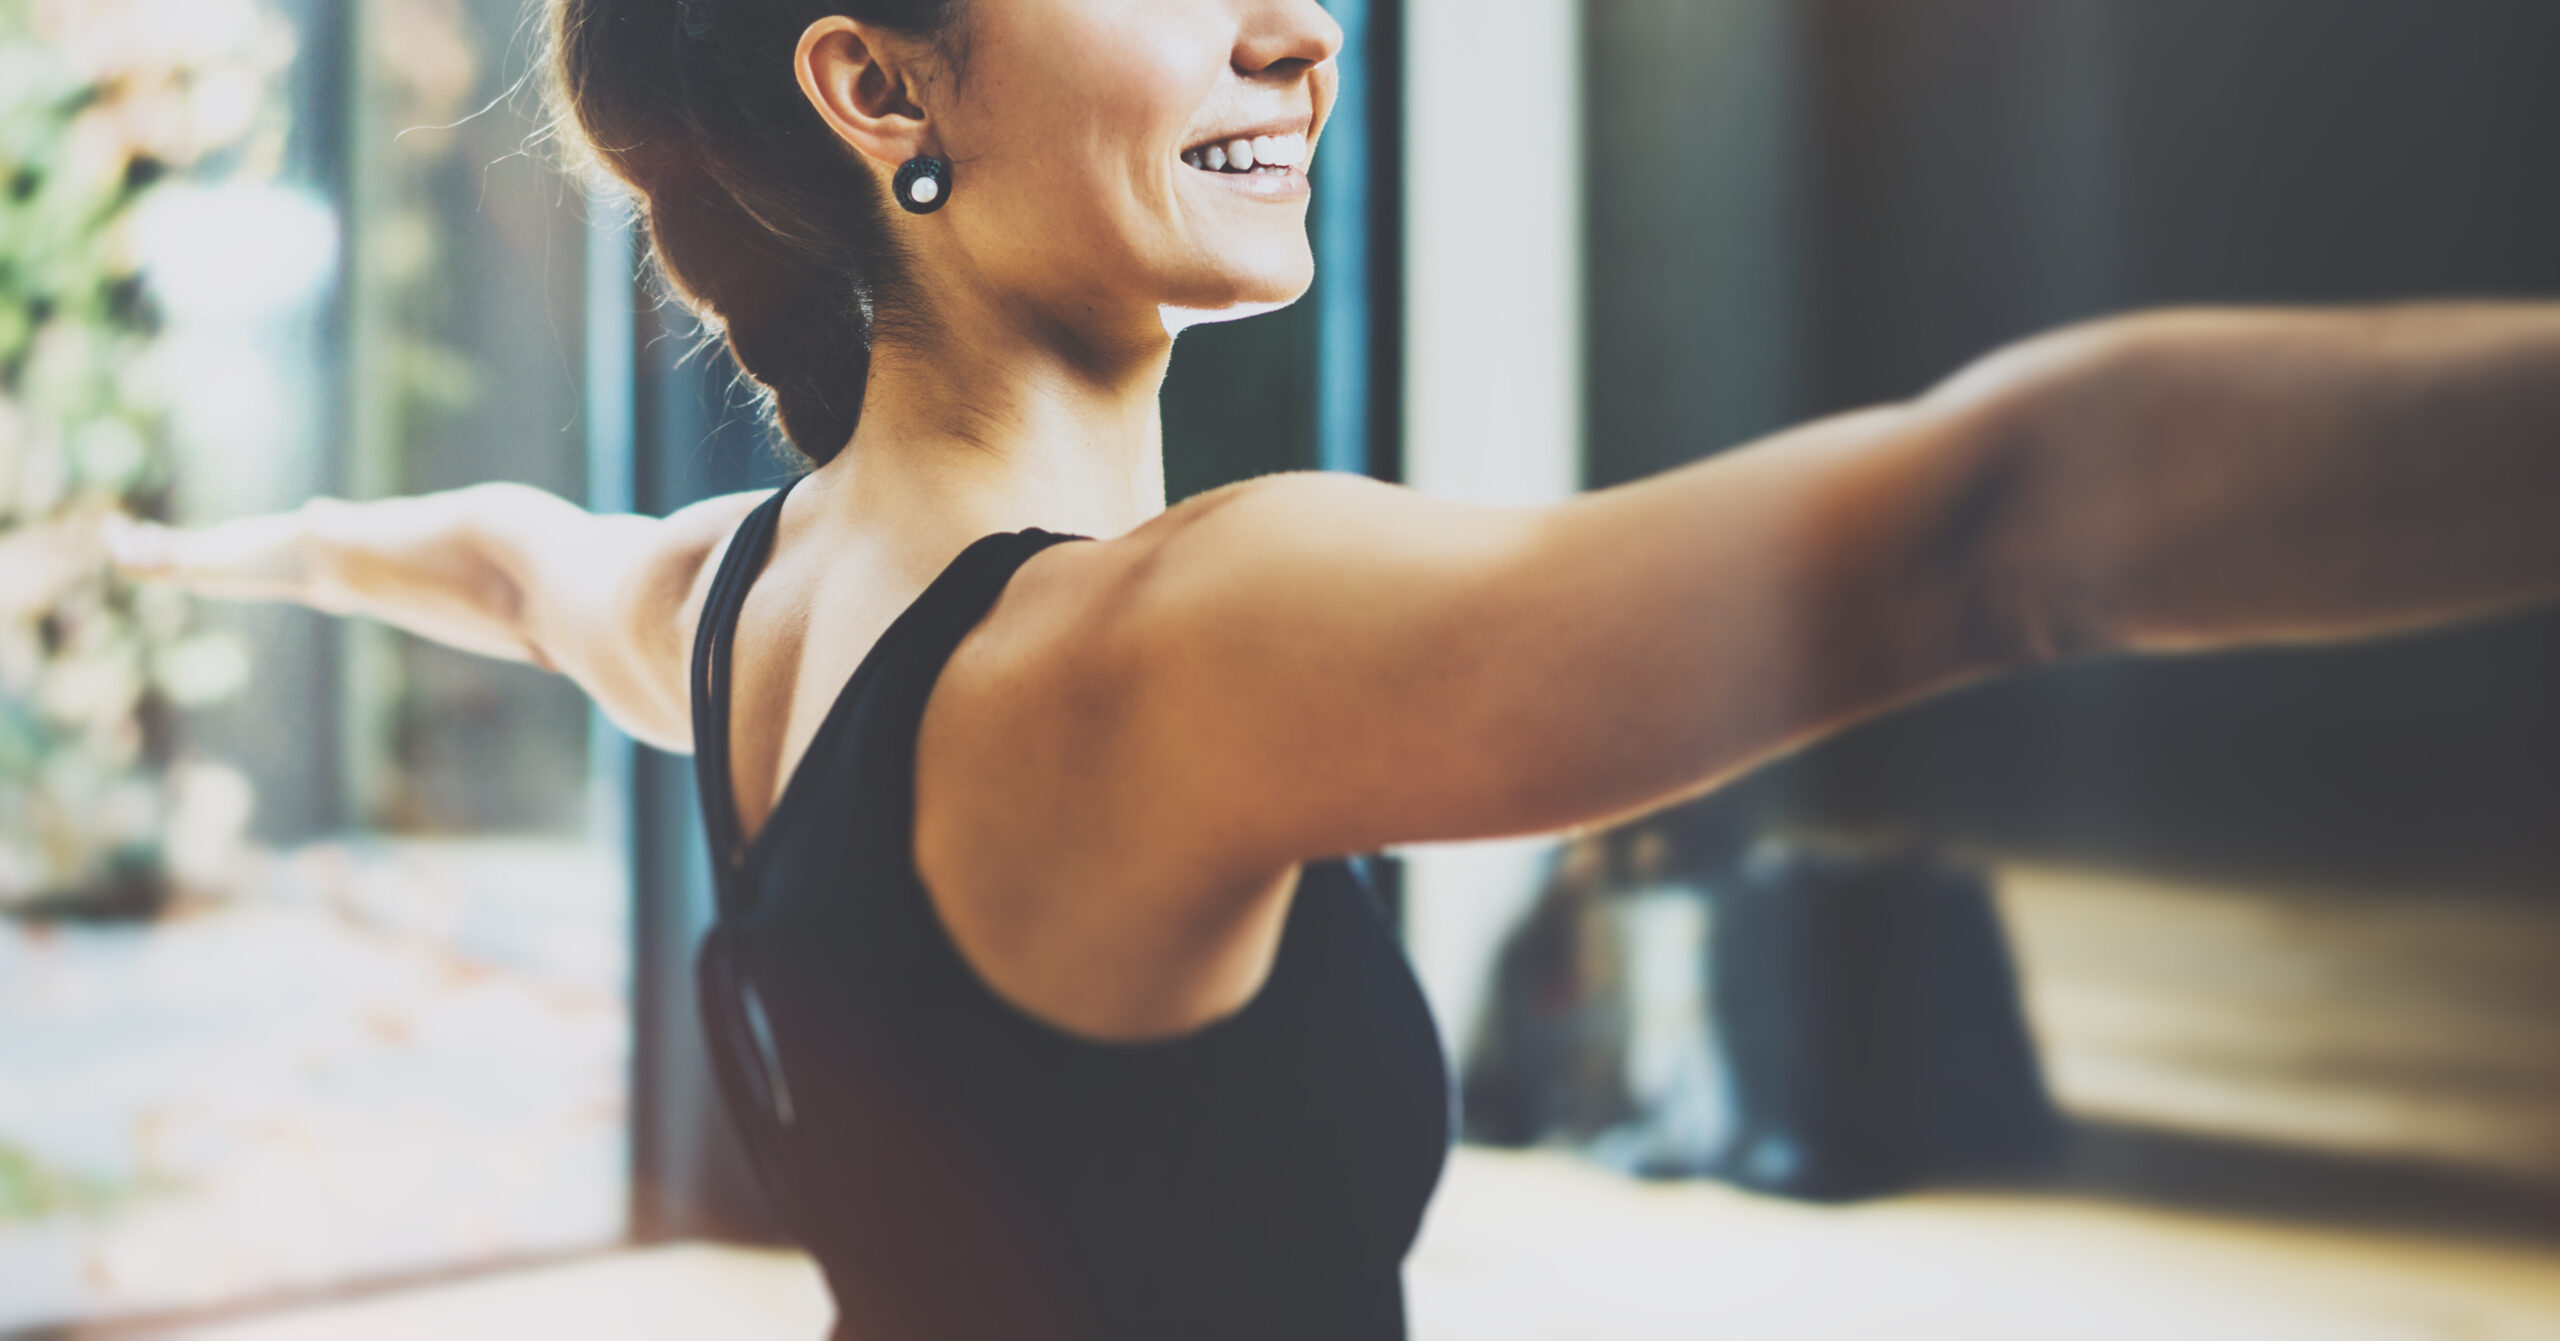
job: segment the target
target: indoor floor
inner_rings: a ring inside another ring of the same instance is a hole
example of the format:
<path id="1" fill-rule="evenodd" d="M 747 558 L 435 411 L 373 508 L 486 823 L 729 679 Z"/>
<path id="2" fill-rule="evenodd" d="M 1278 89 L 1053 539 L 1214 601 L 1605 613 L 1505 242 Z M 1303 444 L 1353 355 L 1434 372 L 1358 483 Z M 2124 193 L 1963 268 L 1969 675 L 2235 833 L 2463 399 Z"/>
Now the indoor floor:
<path id="1" fill-rule="evenodd" d="M 1710 1183 L 1634 1185 L 1563 1155 L 1459 1151 L 1408 1274 L 1417 1341 L 1662 1341 L 1711 1336 L 1727 1341 L 1883 1336 L 2033 1341 L 2296 1341 L 2525 1341 L 2560 1336 L 2560 1242 L 2519 1232 L 2472 1235 L 2312 1224 L 2143 1206 L 2085 1193 L 1934 1192 L 1847 1209 L 1814 1208 L 1756 1198 Z M 588 1259 L 246 1321 L 155 1334 L 166 1341 L 410 1341 L 611 1336 L 633 1341 L 815 1341 L 830 1315 L 814 1269 L 793 1254 L 680 1246 Z"/>

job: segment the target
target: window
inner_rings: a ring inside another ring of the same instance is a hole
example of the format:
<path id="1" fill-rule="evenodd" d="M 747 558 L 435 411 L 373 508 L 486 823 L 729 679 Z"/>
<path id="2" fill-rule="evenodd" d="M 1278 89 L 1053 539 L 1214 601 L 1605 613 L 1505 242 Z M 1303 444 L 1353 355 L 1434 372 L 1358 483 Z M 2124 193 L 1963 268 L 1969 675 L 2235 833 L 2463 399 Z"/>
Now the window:
<path id="1" fill-rule="evenodd" d="M 122 701 L 140 744 L 124 795 L 165 800 L 191 837 L 48 880 L 25 858 L 0 923 L 0 1327 L 228 1306 L 359 1280 L 588 1247 L 623 1236 L 628 1196 L 629 940 L 618 742 L 564 680 L 290 608 L 208 605 L 132 615 L 140 639 L 157 619 L 186 631 L 139 665 L 192 664 Z M 61 493 L 157 505 L 150 463 L 164 463 L 167 507 L 202 520 L 289 507 L 318 492 L 363 497 L 514 478 L 576 498 L 631 469 L 610 441 L 591 449 L 582 402 L 588 230 L 574 193 L 540 146 L 521 4 L 501 0 L 96 0 L 0 21 L 0 59 L 69 70 L 54 99 L 8 98 L 11 169 L 48 145 L 86 146 L 131 181 L 95 253 L 136 252 L 150 318 L 108 331 L 132 402 L 44 403 L 23 379 L 0 388 L 19 434 L 0 542 L 43 520 L 24 485 L 50 453 L 71 463 Z M 0 855 L 35 841 L 25 801 L 46 775 L 96 765 L 87 738 L 36 720 L 0 773 Z M 114 490 L 68 447 L 123 423 L 146 483 Z M 47 120 L 83 99 L 113 114 L 68 133 Z M 5 246 L 29 257 L 24 211 Z"/>

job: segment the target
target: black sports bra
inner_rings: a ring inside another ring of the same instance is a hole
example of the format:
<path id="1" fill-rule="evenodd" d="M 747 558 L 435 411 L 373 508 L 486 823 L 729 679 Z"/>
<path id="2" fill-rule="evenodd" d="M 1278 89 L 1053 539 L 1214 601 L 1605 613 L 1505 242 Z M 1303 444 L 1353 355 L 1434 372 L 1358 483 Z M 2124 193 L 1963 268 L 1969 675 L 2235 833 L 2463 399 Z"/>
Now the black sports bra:
<path id="1" fill-rule="evenodd" d="M 706 1027 L 722 1086 L 769 1192 L 822 1266 L 839 1308 L 838 1341 L 1381 1341 L 1404 1335 L 1400 1267 L 1445 1160 L 1452 1115 L 1445 1058 L 1415 982 L 1355 865 L 1334 859 L 1305 867 L 1268 982 L 1241 1012 L 1174 1040 L 1128 1045 L 1085 1040 L 1010 1005 L 979 978 L 947 934 L 911 860 L 912 784 L 918 723 L 941 667 L 1027 558 L 1068 537 L 1035 530 L 986 536 L 965 549 L 887 630 L 843 689 L 753 844 L 741 838 L 727 749 L 729 667 L 738 611 L 769 550 L 788 486 L 750 514 L 733 539 L 701 616 L 692 674 L 696 766 L 717 873 L 719 913 L 697 960 Z"/>

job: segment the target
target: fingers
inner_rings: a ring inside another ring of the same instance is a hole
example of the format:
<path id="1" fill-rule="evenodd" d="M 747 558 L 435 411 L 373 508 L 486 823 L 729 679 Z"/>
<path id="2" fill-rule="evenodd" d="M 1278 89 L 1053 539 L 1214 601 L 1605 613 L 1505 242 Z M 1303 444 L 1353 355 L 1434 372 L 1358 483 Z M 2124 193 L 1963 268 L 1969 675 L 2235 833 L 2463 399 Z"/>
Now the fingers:
<path id="1" fill-rule="evenodd" d="M 198 595 L 222 599 L 258 601 L 304 601 L 299 518 L 289 513 L 239 519 L 202 527 L 175 527 L 113 514 L 99 519 L 95 537 L 113 569 L 130 579 L 173 582 Z"/>

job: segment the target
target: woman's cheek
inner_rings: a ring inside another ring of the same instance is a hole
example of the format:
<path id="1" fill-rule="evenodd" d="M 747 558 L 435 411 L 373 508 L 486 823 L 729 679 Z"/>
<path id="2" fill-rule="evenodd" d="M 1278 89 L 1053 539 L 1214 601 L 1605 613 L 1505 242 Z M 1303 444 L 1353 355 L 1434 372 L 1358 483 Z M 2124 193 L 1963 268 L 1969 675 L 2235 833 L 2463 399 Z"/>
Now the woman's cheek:
<path id="1" fill-rule="evenodd" d="M 1211 30 L 1197 18 L 1198 5 L 1136 5 L 1123 12 L 1084 68 L 1095 76 L 1083 109 L 1097 166 L 1108 164 L 1127 174 L 1139 208 L 1151 214 L 1166 208 L 1182 153 L 1204 108 L 1211 102 L 1231 58 L 1233 33 Z M 1185 22 L 1158 11 L 1193 10 Z"/>
<path id="2" fill-rule="evenodd" d="M 1170 22 L 1133 18 L 1119 23 L 1116 61 L 1123 78 L 1113 82 L 1155 104 L 1159 117 L 1179 129 L 1206 103 L 1231 64 L 1236 36 L 1228 24 L 1202 21 Z"/>
<path id="3" fill-rule="evenodd" d="M 1232 22 L 1197 0 L 1142 0 L 1138 3 L 1102 4 L 1029 0 L 1006 25 L 1003 59 L 1009 72 L 1020 61 L 1050 77 L 1040 80 L 1053 94 L 1044 110 L 1058 126 L 1094 119 L 1123 134 L 1152 134 L 1170 144 L 1208 100 L 1231 61 L 1235 36 Z"/>

